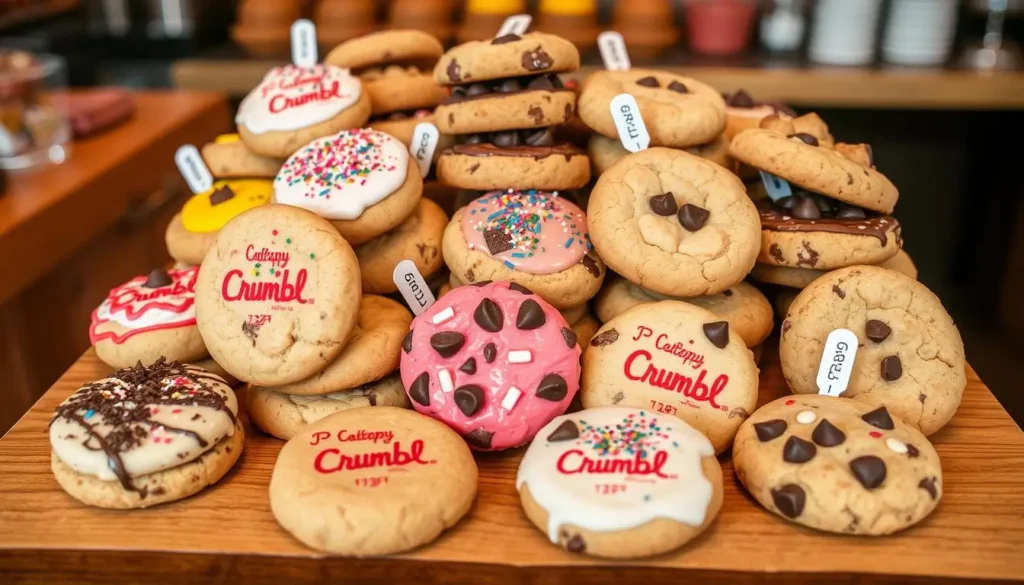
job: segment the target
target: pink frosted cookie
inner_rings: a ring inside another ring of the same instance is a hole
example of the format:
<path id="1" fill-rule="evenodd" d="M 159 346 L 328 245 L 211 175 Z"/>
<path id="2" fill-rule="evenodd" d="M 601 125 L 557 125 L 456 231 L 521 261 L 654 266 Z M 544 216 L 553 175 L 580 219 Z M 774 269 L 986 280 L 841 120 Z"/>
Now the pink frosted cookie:
<path id="1" fill-rule="evenodd" d="M 523 286 L 497 281 L 454 289 L 415 319 L 404 341 L 401 362 L 402 381 L 416 410 L 441 420 L 459 432 L 471 447 L 480 450 L 499 450 L 521 445 L 531 440 L 540 428 L 565 411 L 579 386 L 580 353 L 575 334 L 556 310 Z"/>

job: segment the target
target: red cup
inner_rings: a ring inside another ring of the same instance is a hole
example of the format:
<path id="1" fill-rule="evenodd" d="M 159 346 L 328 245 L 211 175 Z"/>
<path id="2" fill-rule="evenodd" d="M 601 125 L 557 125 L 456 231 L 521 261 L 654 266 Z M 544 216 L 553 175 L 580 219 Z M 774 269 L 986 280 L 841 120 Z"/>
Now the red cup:
<path id="1" fill-rule="evenodd" d="M 756 13 L 756 2 L 749 0 L 686 0 L 686 24 L 690 48 L 695 53 L 711 55 L 732 55 L 743 51 L 748 45 Z"/>

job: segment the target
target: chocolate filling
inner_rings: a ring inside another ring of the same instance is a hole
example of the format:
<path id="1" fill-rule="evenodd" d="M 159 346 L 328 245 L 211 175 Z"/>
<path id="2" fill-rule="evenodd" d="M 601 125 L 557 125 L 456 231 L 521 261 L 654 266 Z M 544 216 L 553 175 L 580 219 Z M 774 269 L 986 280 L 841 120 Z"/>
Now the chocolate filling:
<path id="1" fill-rule="evenodd" d="M 538 160 L 554 155 L 563 155 L 568 162 L 573 156 L 583 155 L 583 151 L 573 145 L 566 143 L 547 146 L 515 145 L 517 146 L 500 147 L 489 143 L 480 143 L 478 144 L 459 144 L 445 150 L 442 154 L 455 154 L 479 157 L 501 156 L 518 157 L 529 157 Z"/>
<path id="2" fill-rule="evenodd" d="M 878 215 L 815 193 L 798 192 L 794 196 L 780 199 L 777 203 L 765 198 L 757 203 L 762 229 L 783 232 L 825 232 L 838 234 L 871 236 L 877 238 L 883 246 L 887 245 L 889 233 L 893 234 L 900 246 L 899 222 L 894 217 Z M 810 211 L 812 202 L 818 214 Z M 827 211 L 821 208 L 828 204 Z M 817 203 L 824 200 L 822 204 Z"/>
<path id="3" fill-rule="evenodd" d="M 564 86 L 560 78 L 554 74 L 539 75 L 490 80 L 454 86 L 451 91 L 451 95 L 442 103 L 445 105 L 470 100 L 499 96 L 518 94 L 534 91 L 574 91 Z"/>

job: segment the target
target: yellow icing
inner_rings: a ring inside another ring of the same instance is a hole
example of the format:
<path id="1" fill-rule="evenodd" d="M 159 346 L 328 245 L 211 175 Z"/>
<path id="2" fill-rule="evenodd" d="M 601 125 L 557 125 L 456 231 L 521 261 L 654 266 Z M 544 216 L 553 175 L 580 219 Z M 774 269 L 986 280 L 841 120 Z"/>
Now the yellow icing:
<path id="1" fill-rule="evenodd" d="M 595 14 L 597 9 L 596 0 L 541 0 L 539 11 L 544 14 L 571 15 L 588 15 Z"/>
<path id="2" fill-rule="evenodd" d="M 240 138 L 236 132 L 235 134 L 225 134 L 217 136 L 215 140 L 215 144 L 227 144 L 239 142 Z"/>
<path id="3" fill-rule="evenodd" d="M 212 189 L 192 196 L 185 204 L 182 211 L 182 221 L 186 230 L 197 233 L 207 233 L 219 230 L 231 219 L 245 211 L 269 203 L 273 182 L 265 179 L 245 179 L 239 180 L 216 181 Z M 224 184 L 228 186 L 236 193 L 234 197 L 215 206 L 210 203 L 210 195 Z"/>
<path id="4" fill-rule="evenodd" d="M 466 12 L 480 14 L 490 14 L 509 15 L 522 13 L 526 12 L 526 4 L 524 0 L 470 0 L 467 4 Z"/>

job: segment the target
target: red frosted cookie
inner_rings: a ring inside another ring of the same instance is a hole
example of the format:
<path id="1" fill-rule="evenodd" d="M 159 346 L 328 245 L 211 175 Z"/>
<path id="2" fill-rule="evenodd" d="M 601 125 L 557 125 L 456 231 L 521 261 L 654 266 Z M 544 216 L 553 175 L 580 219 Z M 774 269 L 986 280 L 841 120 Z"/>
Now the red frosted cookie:
<path id="1" fill-rule="evenodd" d="M 514 283 L 496 282 L 454 289 L 415 319 L 404 341 L 401 362 L 402 381 L 416 410 L 441 420 L 460 433 L 471 447 L 480 450 L 499 450 L 521 445 L 531 440 L 540 428 L 565 411 L 579 386 L 580 352 L 575 335 L 559 312 L 530 290 Z"/>

